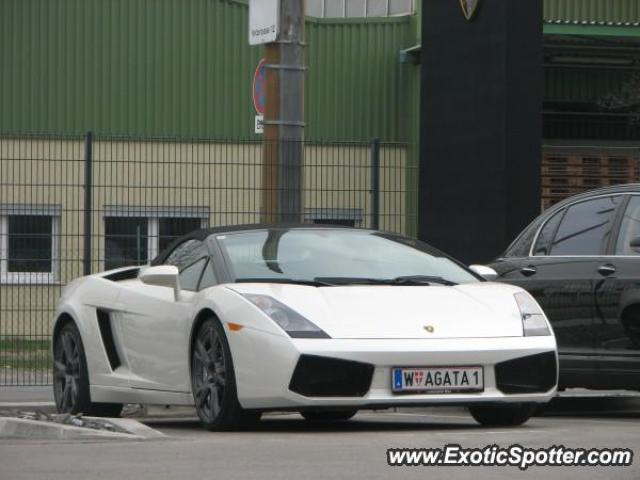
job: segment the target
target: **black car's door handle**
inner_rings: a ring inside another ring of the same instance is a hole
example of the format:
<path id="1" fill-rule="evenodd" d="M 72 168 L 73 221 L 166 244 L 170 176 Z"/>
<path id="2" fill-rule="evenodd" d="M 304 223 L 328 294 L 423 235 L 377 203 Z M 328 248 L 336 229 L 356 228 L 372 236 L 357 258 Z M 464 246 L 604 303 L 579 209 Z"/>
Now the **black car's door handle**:
<path id="1" fill-rule="evenodd" d="M 609 264 L 604 264 L 599 267 L 597 271 L 603 276 L 607 276 L 612 274 L 616 272 L 616 268 L 613 265 Z"/>
<path id="2" fill-rule="evenodd" d="M 528 276 L 529 276 L 533 275 L 537 273 L 537 269 L 534 267 L 530 265 L 520 269 L 520 271 L 523 275 Z"/>

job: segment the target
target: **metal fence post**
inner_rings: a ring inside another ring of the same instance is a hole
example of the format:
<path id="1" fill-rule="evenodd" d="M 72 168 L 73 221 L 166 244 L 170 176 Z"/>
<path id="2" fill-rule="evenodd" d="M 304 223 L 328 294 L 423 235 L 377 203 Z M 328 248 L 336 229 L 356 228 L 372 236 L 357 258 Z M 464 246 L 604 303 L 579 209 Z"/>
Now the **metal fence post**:
<path id="1" fill-rule="evenodd" d="M 380 139 L 374 139 L 371 144 L 371 182 L 372 204 L 372 229 L 379 229 L 380 218 Z"/>
<path id="2" fill-rule="evenodd" d="M 92 132 L 87 132 L 85 139 L 85 152 L 84 165 L 85 169 L 84 188 L 84 239 L 83 268 L 83 275 L 91 275 L 92 225 Z"/>

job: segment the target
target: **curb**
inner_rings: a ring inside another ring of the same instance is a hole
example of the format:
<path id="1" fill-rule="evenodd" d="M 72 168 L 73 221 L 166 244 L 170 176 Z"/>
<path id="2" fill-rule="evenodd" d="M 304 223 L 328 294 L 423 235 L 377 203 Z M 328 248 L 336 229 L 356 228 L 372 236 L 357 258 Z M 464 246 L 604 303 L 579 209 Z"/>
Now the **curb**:
<path id="1" fill-rule="evenodd" d="M 159 431 L 152 428 L 137 420 L 129 418 L 109 418 L 107 421 L 129 433 L 125 435 L 133 435 L 146 440 L 167 438 L 167 436 Z M 85 417 L 90 419 L 96 417 Z"/>
<path id="2" fill-rule="evenodd" d="M 128 433 L 104 431 L 51 422 L 4 417 L 0 420 L 0 438 L 16 438 L 46 440 L 143 440 L 166 438 L 164 434 L 133 419 L 107 419 L 110 422 Z M 85 417 L 90 420 L 95 417 Z"/>
<path id="3" fill-rule="evenodd" d="M 144 438 L 136 435 L 121 433 L 95 430 L 67 425 L 57 424 L 50 422 L 45 422 L 14 418 L 0 418 L 0 438 L 23 438 L 45 440 L 61 440 L 116 439 L 120 440 L 125 439 L 139 440 Z"/>

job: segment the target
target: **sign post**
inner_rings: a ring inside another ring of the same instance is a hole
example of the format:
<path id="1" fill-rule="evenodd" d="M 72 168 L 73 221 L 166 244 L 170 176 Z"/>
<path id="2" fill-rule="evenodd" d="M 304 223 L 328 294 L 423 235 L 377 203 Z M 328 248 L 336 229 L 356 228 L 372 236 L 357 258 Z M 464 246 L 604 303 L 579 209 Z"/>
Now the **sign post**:
<path id="1" fill-rule="evenodd" d="M 265 44 L 265 59 L 258 66 L 254 75 L 254 103 L 258 116 L 263 110 L 263 118 L 255 116 L 256 134 L 261 124 L 264 131 L 262 180 L 263 196 L 261 222 L 266 223 L 289 222 L 300 222 L 302 215 L 302 178 L 304 126 L 304 76 L 306 69 L 304 65 L 304 0 L 250 0 L 249 42 L 253 45 Z"/>

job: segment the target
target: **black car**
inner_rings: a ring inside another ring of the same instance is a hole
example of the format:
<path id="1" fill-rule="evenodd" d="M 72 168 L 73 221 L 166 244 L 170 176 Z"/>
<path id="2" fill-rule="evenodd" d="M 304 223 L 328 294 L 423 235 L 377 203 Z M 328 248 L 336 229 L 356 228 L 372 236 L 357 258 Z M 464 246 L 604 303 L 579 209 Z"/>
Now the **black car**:
<path id="1" fill-rule="evenodd" d="M 521 286 L 530 292 L 540 303 L 552 324 L 557 338 L 560 360 L 560 388 L 581 387 L 596 389 L 617 389 L 640 390 L 640 183 L 604 188 L 574 196 L 551 207 L 531 223 L 508 248 L 504 254 L 490 265 L 499 275 L 498 280 Z"/>

